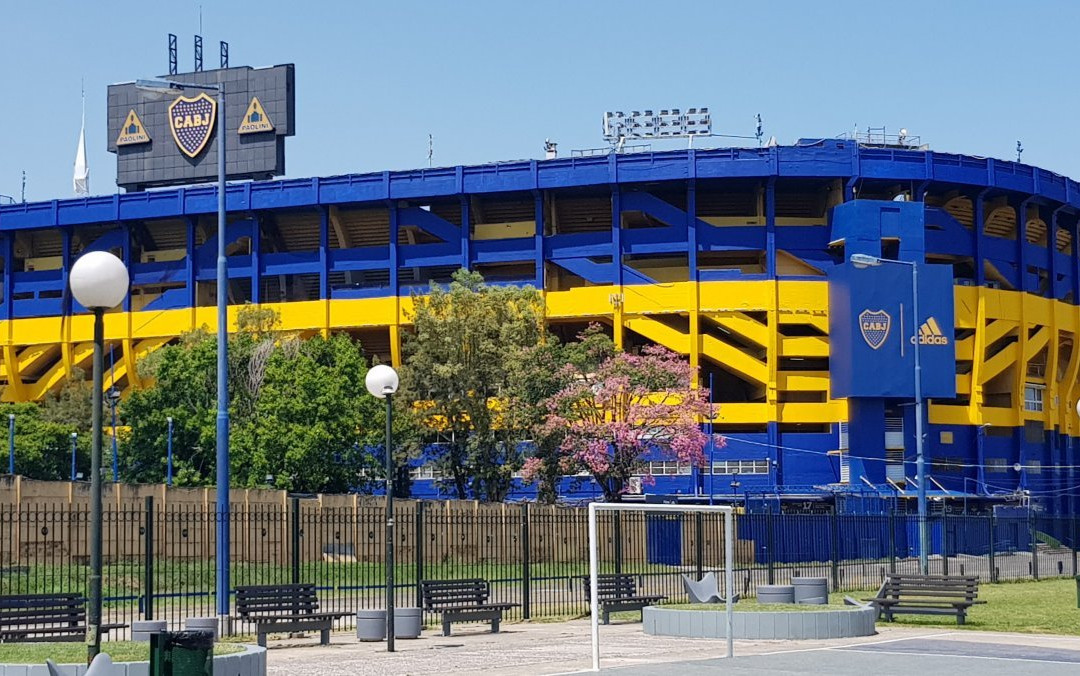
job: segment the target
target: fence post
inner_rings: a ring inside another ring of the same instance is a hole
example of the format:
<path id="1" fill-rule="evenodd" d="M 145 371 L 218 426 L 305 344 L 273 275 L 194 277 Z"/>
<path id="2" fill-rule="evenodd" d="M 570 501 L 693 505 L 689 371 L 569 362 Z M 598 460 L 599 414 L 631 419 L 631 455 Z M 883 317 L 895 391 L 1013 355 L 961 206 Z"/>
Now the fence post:
<path id="1" fill-rule="evenodd" d="M 940 519 L 941 523 L 943 567 L 943 575 L 948 576 L 949 574 L 949 566 L 948 557 L 949 553 L 948 538 L 948 525 L 947 512 L 944 505 L 943 506 Z"/>
<path id="2" fill-rule="evenodd" d="M 1029 506 L 1029 516 L 1030 548 L 1032 556 L 1032 571 L 1033 579 L 1039 581 L 1038 541 L 1037 536 L 1038 519 L 1037 514 L 1030 510 Z"/>
<path id="3" fill-rule="evenodd" d="M 896 514 L 895 507 L 889 510 L 888 521 L 889 557 L 889 570 L 890 574 L 896 574 Z"/>
<path id="4" fill-rule="evenodd" d="M 775 531 L 774 516 L 772 512 L 771 505 L 768 505 L 766 513 L 767 551 L 767 584 L 772 585 L 776 584 L 775 579 Z"/>
<path id="5" fill-rule="evenodd" d="M 613 521 L 614 553 L 614 574 L 622 574 L 622 569 L 623 548 L 622 541 L 621 512 L 616 510 L 612 512 Z"/>
<path id="6" fill-rule="evenodd" d="M 414 546 L 415 566 L 416 598 L 416 607 L 423 608 L 423 595 L 421 582 L 424 578 L 424 522 L 423 517 L 425 509 L 425 502 L 417 500 L 414 518 L 415 548 Z"/>
<path id="7" fill-rule="evenodd" d="M 146 496 L 145 501 L 144 528 L 144 612 L 144 620 L 153 620 L 154 580 L 154 496 Z"/>
<path id="8" fill-rule="evenodd" d="M 695 512 L 695 571 L 697 580 L 703 579 L 704 571 L 704 563 L 703 561 L 705 553 L 704 538 L 704 512 Z"/>
<path id="9" fill-rule="evenodd" d="M 993 510 L 988 516 L 989 543 L 988 547 L 988 559 L 990 580 L 993 584 L 997 582 L 995 555 L 995 522 Z"/>
<path id="10" fill-rule="evenodd" d="M 531 557 L 529 503 L 521 503 L 521 530 L 520 534 L 521 548 L 522 602 L 522 617 L 527 620 L 531 618 Z"/>
<path id="11" fill-rule="evenodd" d="M 300 499 L 295 497 L 291 499 L 291 510 L 292 514 L 291 525 L 292 559 L 291 582 L 294 584 L 300 584 L 300 546 L 301 532 L 300 517 L 301 513 L 300 506 Z"/>
<path id="12" fill-rule="evenodd" d="M 832 591 L 838 591 L 839 587 L 839 544 L 838 540 L 839 536 L 839 516 L 834 505 L 830 517 L 831 532 L 830 537 L 830 563 L 832 583 Z"/>
<path id="13" fill-rule="evenodd" d="M 1077 538 L 1078 534 L 1077 532 L 1078 518 L 1074 513 L 1071 518 L 1071 523 L 1072 541 L 1071 545 L 1072 555 L 1072 574 L 1074 577 L 1078 575 L 1077 562 L 1077 550 L 1080 549 L 1080 543 Z"/>

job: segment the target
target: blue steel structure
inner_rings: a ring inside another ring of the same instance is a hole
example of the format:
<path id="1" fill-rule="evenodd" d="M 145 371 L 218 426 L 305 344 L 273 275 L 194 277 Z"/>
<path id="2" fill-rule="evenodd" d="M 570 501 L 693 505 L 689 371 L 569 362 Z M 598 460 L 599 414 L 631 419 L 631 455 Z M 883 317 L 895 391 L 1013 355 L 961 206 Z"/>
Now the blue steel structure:
<path id="1" fill-rule="evenodd" d="M 908 200 L 920 209 L 919 227 L 878 234 L 876 256 L 952 266 L 957 397 L 930 402 L 925 437 L 933 507 L 966 498 L 972 508 L 1028 499 L 1053 513 L 1077 513 L 1075 469 L 1079 464 L 1080 422 L 1076 416 L 1080 281 L 1076 242 L 1080 195 L 1077 182 L 1049 171 L 1013 162 L 835 139 L 806 139 L 794 146 L 637 153 L 236 184 L 227 188 L 225 237 L 230 314 L 243 302 L 274 306 L 286 328 L 308 333 L 350 331 L 372 352 L 396 365 L 410 296 L 462 266 L 478 269 L 493 283 L 532 284 L 544 289 L 552 329 L 567 337 L 591 322 L 606 324 L 625 349 L 654 341 L 686 354 L 712 388 L 720 412 L 711 424 L 727 443 L 709 452 L 716 464 L 706 469 L 654 465 L 655 484 L 643 491 L 693 499 L 738 500 L 752 509 L 833 503 L 847 511 L 872 511 L 889 506 L 914 507 L 914 417 L 908 402 L 885 398 L 857 411 L 829 394 L 829 354 L 827 274 L 850 254 L 862 221 L 849 219 L 839 229 L 833 211 L 846 202 Z M 119 312 L 107 314 L 106 339 L 118 350 L 117 381 L 121 387 L 139 386 L 135 361 L 189 329 L 213 322 L 216 189 L 199 187 L 0 206 L 4 401 L 38 400 L 88 358 L 89 316 L 67 293 L 67 273 L 78 252 L 100 248 L 118 252 L 132 272 L 132 292 Z M 561 487 L 568 500 L 588 499 L 599 494 L 586 479 L 568 476 Z M 412 490 L 419 496 L 437 496 L 439 487 L 419 466 Z M 528 498 L 532 489 L 522 485 L 514 497 Z"/>

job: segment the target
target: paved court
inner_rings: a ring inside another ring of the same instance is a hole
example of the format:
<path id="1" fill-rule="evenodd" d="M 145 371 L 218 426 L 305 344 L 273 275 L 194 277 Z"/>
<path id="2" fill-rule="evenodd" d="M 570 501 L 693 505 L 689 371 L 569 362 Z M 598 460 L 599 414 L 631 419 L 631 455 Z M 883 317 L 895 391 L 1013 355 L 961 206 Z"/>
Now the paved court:
<path id="1" fill-rule="evenodd" d="M 763 674 L 827 674 L 839 676 L 863 676 L 868 673 L 877 676 L 908 676 L 912 673 L 991 676 L 1013 676 L 1038 672 L 1042 676 L 1075 675 L 1080 673 L 1080 645 L 1074 640 L 1059 641 L 1072 645 L 1073 649 L 1047 646 L 1043 637 L 1009 637 L 1004 641 L 989 640 L 990 634 L 970 635 L 968 631 L 948 634 L 884 640 L 853 645 L 791 650 L 740 656 L 737 650 L 735 659 L 710 659 L 609 669 L 603 671 L 621 676 L 679 673 L 683 675 L 722 673 L 743 676 Z"/>
<path id="2" fill-rule="evenodd" d="M 1043 676 L 1080 675 L 1080 637 L 996 633 L 896 625 L 879 625 L 877 636 L 852 639 L 808 641 L 736 641 L 734 659 L 724 659 L 726 643 L 722 640 L 644 636 L 640 623 L 619 623 L 601 627 L 602 664 L 604 671 L 621 676 L 677 673 L 681 676 L 710 673 L 746 675 L 771 674 L 833 674 L 840 676 L 935 674 L 991 676 L 1036 673 Z M 455 625 L 455 636 L 443 637 L 436 631 L 426 630 L 422 639 L 397 641 L 397 653 L 387 654 L 383 643 L 358 643 L 353 635 L 334 634 L 330 646 L 318 646 L 317 637 L 271 641 L 268 662 L 269 676 L 353 676 L 367 674 L 485 674 L 491 676 L 572 674 L 587 671 L 592 661 L 587 620 L 552 623 L 507 623 L 502 633 L 493 635 L 476 625 Z"/>

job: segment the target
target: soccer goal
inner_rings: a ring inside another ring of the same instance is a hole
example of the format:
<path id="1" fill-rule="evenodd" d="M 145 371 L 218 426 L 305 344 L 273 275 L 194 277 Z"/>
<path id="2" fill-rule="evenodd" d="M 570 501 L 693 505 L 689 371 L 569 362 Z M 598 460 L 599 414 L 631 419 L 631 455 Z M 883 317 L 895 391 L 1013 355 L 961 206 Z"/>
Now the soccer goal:
<path id="1" fill-rule="evenodd" d="M 735 538 L 733 510 L 730 506 L 625 503 L 590 503 L 588 513 L 589 561 L 590 571 L 591 637 L 592 647 L 592 671 L 600 671 L 599 621 L 600 606 L 598 596 L 599 549 L 598 542 L 598 512 L 603 511 L 619 512 L 624 511 L 632 511 L 654 513 L 659 512 L 720 512 L 724 513 L 725 565 L 725 577 L 727 657 L 733 657 L 733 639 L 732 634 L 734 574 L 734 542 Z"/>

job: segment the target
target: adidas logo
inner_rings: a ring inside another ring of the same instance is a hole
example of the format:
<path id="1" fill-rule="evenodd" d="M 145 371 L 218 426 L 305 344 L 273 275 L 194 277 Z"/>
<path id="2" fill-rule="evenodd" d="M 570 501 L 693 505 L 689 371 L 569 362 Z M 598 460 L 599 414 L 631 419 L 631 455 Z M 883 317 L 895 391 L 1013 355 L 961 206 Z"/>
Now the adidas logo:
<path id="1" fill-rule="evenodd" d="M 919 345 L 949 345 L 949 340 L 942 332 L 935 318 L 931 316 L 919 327 L 918 336 Z M 911 341 L 914 345 L 915 337 L 912 336 Z"/>

